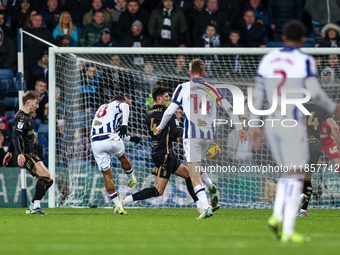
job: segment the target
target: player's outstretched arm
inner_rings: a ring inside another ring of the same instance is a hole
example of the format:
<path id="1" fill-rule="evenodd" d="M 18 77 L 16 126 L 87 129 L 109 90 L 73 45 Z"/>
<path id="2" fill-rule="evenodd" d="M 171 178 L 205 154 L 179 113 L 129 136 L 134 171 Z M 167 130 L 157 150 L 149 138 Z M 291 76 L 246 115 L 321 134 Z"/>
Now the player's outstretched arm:
<path id="1" fill-rule="evenodd" d="M 340 148 L 340 135 L 339 128 L 337 124 L 334 120 L 334 119 L 330 117 L 326 121 L 327 124 L 331 129 L 332 134 L 336 142 L 338 148 L 339 146 Z"/>
<path id="2" fill-rule="evenodd" d="M 124 139 L 127 135 L 127 130 L 129 115 L 129 105 L 125 103 L 121 103 L 119 106 L 119 107 L 122 112 L 123 119 L 122 124 L 117 130 L 118 135 L 122 138 Z"/>
<path id="3" fill-rule="evenodd" d="M 161 133 L 162 129 L 164 129 L 164 128 L 167 124 L 177 109 L 178 108 L 178 104 L 172 102 L 165 112 L 159 125 L 156 129 L 156 133 L 157 135 Z"/>

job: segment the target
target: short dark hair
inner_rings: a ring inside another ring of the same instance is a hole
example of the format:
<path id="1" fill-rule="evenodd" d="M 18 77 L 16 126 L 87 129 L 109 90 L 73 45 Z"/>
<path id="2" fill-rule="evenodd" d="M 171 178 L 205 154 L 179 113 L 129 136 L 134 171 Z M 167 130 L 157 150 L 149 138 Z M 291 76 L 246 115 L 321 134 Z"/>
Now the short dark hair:
<path id="1" fill-rule="evenodd" d="M 47 84 L 47 80 L 43 78 L 40 78 L 36 80 L 36 84 L 38 84 L 38 82 L 42 82 Z"/>
<path id="2" fill-rule="evenodd" d="M 152 97 L 155 102 L 157 101 L 157 97 L 160 96 L 161 96 L 168 92 L 168 88 L 164 86 L 155 86 L 152 91 Z"/>
<path id="3" fill-rule="evenodd" d="M 115 101 L 124 102 L 125 101 L 125 97 L 122 95 L 117 95 L 113 96 L 113 97 L 111 101 Z"/>
<path id="4" fill-rule="evenodd" d="M 23 103 L 24 106 L 28 100 L 33 100 L 35 99 L 40 100 L 40 96 L 38 94 L 31 90 L 27 90 L 29 91 L 26 91 L 22 97 Z"/>
<path id="5" fill-rule="evenodd" d="M 232 35 L 230 34 L 235 33 L 239 35 L 240 37 L 241 34 L 239 30 L 235 29 L 231 30 L 231 31 L 229 35 Z"/>
<path id="6" fill-rule="evenodd" d="M 305 29 L 306 31 L 304 24 L 300 21 L 296 20 L 293 20 L 286 22 L 283 27 L 283 35 L 285 35 L 287 40 L 291 41 L 298 42 L 302 39 L 301 38 L 305 36 Z"/>

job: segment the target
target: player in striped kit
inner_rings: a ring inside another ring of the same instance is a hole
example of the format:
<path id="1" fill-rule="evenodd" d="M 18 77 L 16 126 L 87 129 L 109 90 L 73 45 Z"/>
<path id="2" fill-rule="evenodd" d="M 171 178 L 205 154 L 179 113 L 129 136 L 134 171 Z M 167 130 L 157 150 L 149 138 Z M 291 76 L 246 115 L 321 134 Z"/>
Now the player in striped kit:
<path id="1" fill-rule="evenodd" d="M 218 90 L 212 85 L 205 82 L 203 78 L 205 71 L 205 65 L 203 61 L 199 59 L 193 59 L 189 66 L 190 81 L 182 84 L 178 85 L 173 95 L 172 102 L 164 114 L 160 124 L 156 129 L 156 133 L 160 134 L 177 109 L 180 104 L 183 108 L 184 120 L 183 145 L 185 156 L 193 186 L 201 208 L 202 208 L 200 216 L 196 219 L 203 219 L 212 216 L 212 209 L 209 205 L 205 192 L 205 189 L 200 176 L 201 160 L 202 156 L 205 156 L 207 149 L 209 149 L 214 139 L 214 122 L 216 118 L 216 106 L 218 102 L 228 113 L 234 123 L 239 123 L 239 118 L 232 114 L 232 108 L 230 104 Z M 240 124 L 234 126 L 238 129 L 238 134 L 242 142 L 247 139 L 247 134 L 242 128 Z"/>
<path id="2" fill-rule="evenodd" d="M 97 164 L 99 169 L 103 174 L 105 181 L 105 187 L 109 194 L 115 205 L 114 214 L 128 214 L 124 211 L 123 207 L 119 201 L 118 197 L 112 177 L 112 170 L 110 165 L 111 155 L 117 157 L 121 162 L 122 167 L 129 179 L 128 186 L 130 188 L 137 183 L 136 177 L 134 176 L 131 163 L 125 153 L 125 148 L 122 139 L 126 139 L 139 144 L 140 138 L 135 136 L 131 137 L 127 137 L 127 132 L 129 113 L 129 108 L 128 104 L 124 103 L 125 99 L 123 96 L 117 95 L 113 97 L 112 102 L 100 106 L 95 114 L 92 124 L 91 135 L 91 147 Z M 121 120 L 123 118 L 121 126 L 117 128 Z"/>
<path id="3" fill-rule="evenodd" d="M 310 56 L 303 53 L 299 50 L 305 40 L 305 29 L 303 23 L 293 20 L 285 24 L 282 37 L 285 47 L 279 50 L 274 50 L 263 57 L 258 68 L 256 80 L 253 95 L 253 105 L 255 109 L 261 109 L 266 94 L 269 106 L 273 106 L 273 93 L 275 93 L 279 99 L 275 106 L 275 110 L 269 117 L 269 119 L 277 119 L 281 122 L 288 119 L 292 119 L 296 121 L 296 126 L 292 127 L 266 125 L 265 129 L 268 141 L 277 164 L 286 167 L 290 170 L 287 174 L 282 175 L 277 184 L 276 195 L 274 205 L 273 215 L 269 218 L 268 223 L 269 227 L 282 242 L 304 242 L 307 238 L 295 232 L 296 215 L 299 209 L 302 180 L 304 171 L 304 167 L 307 163 L 309 158 L 309 153 L 307 134 L 304 119 L 304 113 L 294 104 L 286 104 L 286 114 L 280 112 L 283 105 L 281 101 L 281 92 L 296 89 L 302 89 L 306 88 L 310 93 L 315 103 L 329 112 L 333 112 L 338 119 L 340 116 L 340 106 L 331 100 L 320 87 L 316 74 L 316 67 L 314 59 Z M 262 131 L 258 126 L 251 129 L 251 141 L 254 147 L 259 147 L 261 143 Z M 297 100 L 304 98 L 303 93 L 289 93 L 289 98 Z M 258 116 L 252 113 L 249 119 L 258 119 Z"/>

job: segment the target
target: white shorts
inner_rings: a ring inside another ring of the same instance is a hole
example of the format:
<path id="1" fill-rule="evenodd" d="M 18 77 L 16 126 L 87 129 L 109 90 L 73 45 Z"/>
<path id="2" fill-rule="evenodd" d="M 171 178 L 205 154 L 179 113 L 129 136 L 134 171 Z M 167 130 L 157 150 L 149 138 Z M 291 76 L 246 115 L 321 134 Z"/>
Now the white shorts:
<path id="1" fill-rule="evenodd" d="M 92 140 L 91 145 L 92 151 L 97 164 L 100 171 L 105 171 L 109 169 L 110 167 L 111 157 L 112 155 L 118 158 L 122 156 L 124 154 L 125 150 L 124 144 L 117 134 L 112 134 L 109 138 L 102 140 Z"/>
<path id="2" fill-rule="evenodd" d="M 183 140 L 183 146 L 185 158 L 187 163 L 194 163 L 201 162 L 202 158 L 204 158 L 208 149 L 210 148 L 214 140 L 212 139 L 208 139 L 190 138 L 186 138 L 184 139 Z"/>
<path id="3" fill-rule="evenodd" d="M 286 127 L 280 126 L 272 128 L 273 127 L 266 127 L 266 133 L 267 139 L 269 143 L 272 154 L 277 164 L 280 165 L 287 166 L 294 169 L 294 165 L 297 169 L 301 165 L 303 166 L 308 163 L 309 157 L 309 149 L 307 131 L 304 123 L 299 122 L 296 127 Z"/>

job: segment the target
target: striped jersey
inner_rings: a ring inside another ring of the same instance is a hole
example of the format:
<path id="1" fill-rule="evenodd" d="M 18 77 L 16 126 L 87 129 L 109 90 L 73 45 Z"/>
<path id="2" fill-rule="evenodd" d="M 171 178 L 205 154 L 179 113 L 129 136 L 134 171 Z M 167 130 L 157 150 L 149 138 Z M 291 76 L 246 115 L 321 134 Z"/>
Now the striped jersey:
<path id="1" fill-rule="evenodd" d="M 275 50 L 269 53 L 262 58 L 258 68 L 255 86 L 266 94 L 268 101 L 268 109 L 273 105 L 273 93 L 276 91 L 278 98 L 278 105 L 275 111 L 271 117 L 276 118 L 301 119 L 305 116 L 303 114 L 294 104 L 288 104 L 286 108 L 287 109 L 286 116 L 281 116 L 281 88 L 305 88 L 305 79 L 309 77 L 316 77 L 316 66 L 313 57 L 305 54 L 295 47 L 285 46 L 283 49 Z M 303 93 L 296 92 L 298 93 L 287 93 L 287 99 L 296 99 L 306 97 Z"/>
<path id="2" fill-rule="evenodd" d="M 91 138 L 93 138 L 99 136 L 115 133 L 119 123 L 122 117 L 122 107 L 123 105 L 127 105 L 126 103 L 117 101 L 113 101 L 112 103 L 106 104 L 101 105 L 96 112 L 94 118 L 92 122 L 91 134 Z"/>
<path id="3" fill-rule="evenodd" d="M 193 78 L 191 81 L 178 85 L 172 97 L 172 102 L 183 106 L 184 120 L 184 127 L 183 138 L 189 138 L 214 139 L 214 121 L 216 118 L 216 113 L 217 103 L 221 103 L 221 100 L 224 99 L 223 95 L 212 85 L 207 83 L 201 78 Z"/>

